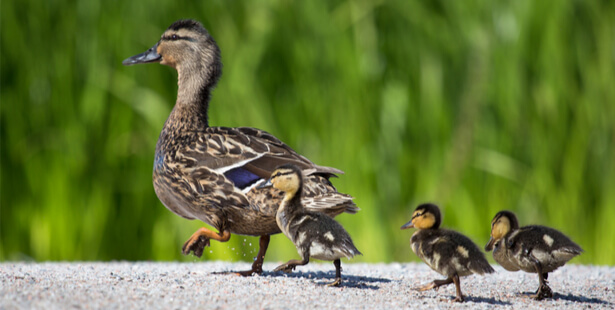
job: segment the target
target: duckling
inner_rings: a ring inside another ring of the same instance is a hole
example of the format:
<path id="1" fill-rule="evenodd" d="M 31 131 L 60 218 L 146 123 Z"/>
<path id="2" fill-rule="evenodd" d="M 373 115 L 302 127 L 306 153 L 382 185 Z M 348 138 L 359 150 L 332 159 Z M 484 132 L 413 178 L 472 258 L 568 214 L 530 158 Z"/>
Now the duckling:
<path id="1" fill-rule="evenodd" d="M 455 302 L 463 302 L 464 298 L 461 291 L 459 277 L 477 274 L 493 273 L 494 271 L 477 245 L 464 235 L 454 231 L 439 228 L 441 223 L 441 214 L 439 208 L 435 204 L 427 203 L 418 206 L 413 213 L 411 221 L 403 225 L 401 229 L 415 228 L 419 229 L 412 236 L 410 241 L 413 252 L 435 271 L 447 277 L 443 280 L 435 280 L 417 289 L 423 291 L 454 283 L 456 287 L 456 295 Z"/>
<path id="2" fill-rule="evenodd" d="M 271 235 L 281 232 L 275 220 L 278 207 L 283 197 L 283 192 L 272 188 L 261 189 L 256 186 L 264 183 L 276 167 L 285 163 L 292 163 L 298 166 L 306 176 L 302 202 L 309 210 L 323 212 L 332 217 L 344 212 L 355 214 L 358 210 L 352 197 L 338 192 L 329 179 L 337 174 L 344 174 L 339 169 L 317 165 L 295 151 L 276 137 L 262 130 L 246 127 L 233 128 L 209 126 L 208 111 L 211 94 L 222 72 L 220 50 L 212 36 L 199 22 L 192 20 L 180 20 L 173 23 L 162 35 L 160 40 L 147 51 L 124 60 L 123 65 L 130 65 L 156 62 L 175 68 L 178 74 L 178 89 L 177 100 L 160 134 L 156 147 L 153 172 L 154 189 L 159 199 L 169 210 L 186 219 L 198 219 L 214 227 L 218 233 L 204 227 L 196 231 L 182 247 L 182 252 L 187 255 L 191 252 L 200 257 L 205 246 L 209 246 L 211 239 L 226 243 L 233 234 L 260 236 L 259 251 L 250 271 L 238 272 L 244 276 L 262 272 L 262 265 Z"/>
<path id="3" fill-rule="evenodd" d="M 291 260 L 277 267 L 274 271 L 283 271 L 289 273 L 297 266 L 308 265 L 310 257 L 322 260 L 333 261 L 336 271 L 336 280 L 327 286 L 338 286 L 342 284 L 341 271 L 341 257 L 350 258 L 362 254 L 354 245 L 350 236 L 340 224 L 325 214 L 309 211 L 303 207 L 301 198 L 303 183 L 302 171 L 296 166 L 292 164 L 285 164 L 276 169 L 267 183 L 261 187 L 271 186 L 286 193 L 277 212 L 276 221 L 281 230 L 295 245 L 302 260 Z"/>
<path id="4" fill-rule="evenodd" d="M 539 278 L 539 288 L 531 297 L 537 300 L 553 297 L 553 293 L 547 282 L 548 273 L 566 264 L 570 260 L 583 252 L 582 248 L 558 230 L 544 226 L 532 225 L 519 228 L 517 217 L 512 211 L 500 211 L 494 217 L 491 224 L 491 237 L 485 248 L 486 252 L 493 251 L 493 258 L 508 271 L 515 271 L 522 270 L 529 273 L 537 273 Z"/>

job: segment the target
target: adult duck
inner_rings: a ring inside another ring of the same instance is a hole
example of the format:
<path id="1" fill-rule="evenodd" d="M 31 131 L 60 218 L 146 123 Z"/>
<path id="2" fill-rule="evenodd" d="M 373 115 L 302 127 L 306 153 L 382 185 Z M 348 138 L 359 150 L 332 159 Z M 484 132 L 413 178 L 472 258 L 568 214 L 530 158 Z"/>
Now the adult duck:
<path id="1" fill-rule="evenodd" d="M 192 20 L 180 20 L 173 23 L 162 35 L 159 41 L 147 51 L 124 60 L 123 65 L 129 65 L 156 62 L 176 69 L 178 76 L 178 93 L 176 103 L 161 132 L 156 147 L 153 174 L 154 189 L 159 199 L 169 210 L 186 219 L 198 219 L 214 227 L 217 232 L 204 227 L 196 231 L 185 243 L 182 248 L 184 255 L 193 252 L 199 258 L 212 239 L 222 242 L 228 241 L 233 234 L 260 236 L 259 251 L 250 271 L 238 272 L 244 276 L 262 272 L 262 265 L 271 235 L 281 232 L 275 220 L 277 210 L 283 198 L 283 192 L 272 188 L 257 188 L 279 165 L 291 163 L 299 167 L 306 177 L 302 202 L 306 208 L 332 216 L 345 212 L 356 213 L 358 209 L 350 196 L 338 192 L 328 179 L 343 171 L 334 168 L 317 165 L 298 153 L 274 136 L 259 129 L 244 127 L 234 128 L 209 126 L 208 111 L 211 94 L 222 72 L 222 66 L 219 48 L 211 35 L 199 22 Z"/>

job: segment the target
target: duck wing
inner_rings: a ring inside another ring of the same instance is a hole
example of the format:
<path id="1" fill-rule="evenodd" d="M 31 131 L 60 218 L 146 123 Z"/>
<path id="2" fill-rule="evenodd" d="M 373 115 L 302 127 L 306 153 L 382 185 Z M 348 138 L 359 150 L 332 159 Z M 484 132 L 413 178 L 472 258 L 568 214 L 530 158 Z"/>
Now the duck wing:
<path id="1" fill-rule="evenodd" d="M 227 127 L 208 127 L 202 133 L 197 133 L 195 141 L 185 148 L 181 153 L 187 158 L 192 159 L 194 167 L 204 167 L 223 175 L 234 183 L 239 188 L 243 190 L 261 179 L 267 179 L 279 165 L 290 163 L 294 164 L 301 168 L 305 175 L 320 174 L 328 178 L 344 172 L 342 170 L 317 165 L 298 153 L 274 136 L 265 131 L 248 127 L 231 128 Z"/>

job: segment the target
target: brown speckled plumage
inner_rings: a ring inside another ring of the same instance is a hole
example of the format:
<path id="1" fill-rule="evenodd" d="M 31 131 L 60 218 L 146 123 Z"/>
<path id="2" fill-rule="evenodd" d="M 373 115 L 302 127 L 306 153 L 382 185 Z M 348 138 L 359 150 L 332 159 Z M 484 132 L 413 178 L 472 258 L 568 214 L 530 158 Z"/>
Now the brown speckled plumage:
<path id="1" fill-rule="evenodd" d="M 343 172 L 338 169 L 316 165 L 267 132 L 253 128 L 209 127 L 207 111 L 211 93 L 221 73 L 220 51 L 214 40 L 200 23 L 190 20 L 181 20 L 173 24 L 166 30 L 157 44 L 146 52 L 126 59 L 124 65 L 153 62 L 158 62 L 175 68 L 178 73 L 178 95 L 176 103 L 160 134 L 156 149 L 153 176 L 155 192 L 163 204 L 174 213 L 188 219 L 198 219 L 212 226 L 220 232 L 215 233 L 203 228 L 196 232 L 185 244 L 183 250 L 186 254 L 192 251 L 199 257 L 210 239 L 225 241 L 233 234 L 261 236 L 261 248 L 252 270 L 244 274 L 262 271 L 261 266 L 270 235 L 280 232 L 275 220 L 275 214 L 283 196 L 282 192 L 272 188 L 260 189 L 255 187 L 266 180 L 277 166 L 290 162 L 300 167 L 306 176 L 303 204 L 309 209 L 322 212 L 330 216 L 335 216 L 343 212 L 356 213 L 358 209 L 349 195 L 338 193 L 328 178 Z"/>

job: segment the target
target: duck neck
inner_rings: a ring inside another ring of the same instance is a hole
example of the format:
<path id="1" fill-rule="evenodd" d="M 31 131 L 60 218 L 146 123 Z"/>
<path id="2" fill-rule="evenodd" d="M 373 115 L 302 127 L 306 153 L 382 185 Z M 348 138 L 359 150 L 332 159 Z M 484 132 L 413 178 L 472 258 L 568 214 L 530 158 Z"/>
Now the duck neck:
<path id="1" fill-rule="evenodd" d="M 288 207 L 288 211 L 295 211 L 300 208 L 301 204 L 301 188 L 294 192 L 288 192 L 285 194 L 284 201 Z"/>
<path id="2" fill-rule="evenodd" d="M 182 66 L 177 67 L 178 77 L 178 90 L 177 101 L 169 119 L 173 118 L 176 124 L 181 124 L 178 129 L 185 130 L 202 130 L 209 126 L 208 121 L 208 110 L 211 93 L 215 86 L 219 77 L 221 71 L 218 64 L 208 65 L 198 62 L 190 62 L 190 65 Z"/>
<path id="3" fill-rule="evenodd" d="M 301 191 L 293 192 L 287 191 L 276 214 L 276 221 L 279 227 L 286 236 L 292 239 L 290 232 L 290 225 L 292 218 L 294 218 L 296 213 L 301 210 Z M 300 194 L 295 194 L 298 192 Z"/>
<path id="4" fill-rule="evenodd" d="M 281 205 L 279 209 L 278 215 L 284 217 L 290 218 L 294 214 L 301 211 L 303 208 L 301 203 L 302 189 L 302 184 L 299 184 L 299 187 L 294 191 L 290 190 L 285 192 L 285 196 L 284 197 Z"/>

